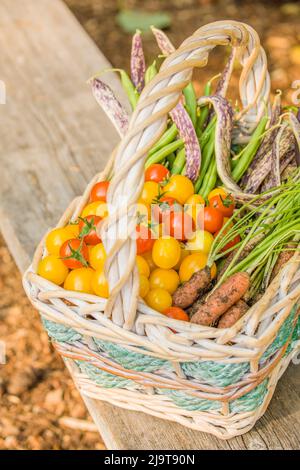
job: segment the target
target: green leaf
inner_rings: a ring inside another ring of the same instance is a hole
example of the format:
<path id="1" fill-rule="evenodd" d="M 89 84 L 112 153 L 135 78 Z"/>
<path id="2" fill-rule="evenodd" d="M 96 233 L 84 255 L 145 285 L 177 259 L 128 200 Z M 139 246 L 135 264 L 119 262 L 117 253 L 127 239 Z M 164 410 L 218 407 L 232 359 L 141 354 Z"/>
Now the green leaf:
<path id="1" fill-rule="evenodd" d="M 116 17 L 116 20 L 120 27 L 126 32 L 131 33 L 135 33 L 136 29 L 143 31 L 149 30 L 151 26 L 154 26 L 161 29 L 167 28 L 171 23 L 171 18 L 169 14 L 165 12 L 161 12 L 151 13 L 143 11 L 131 10 L 121 10 Z"/>

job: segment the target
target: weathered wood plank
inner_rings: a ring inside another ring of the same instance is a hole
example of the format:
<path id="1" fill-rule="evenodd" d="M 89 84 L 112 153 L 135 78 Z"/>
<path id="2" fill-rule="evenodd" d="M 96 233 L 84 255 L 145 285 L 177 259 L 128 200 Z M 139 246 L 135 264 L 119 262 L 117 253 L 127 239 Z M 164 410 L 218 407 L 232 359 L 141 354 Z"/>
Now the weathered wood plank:
<path id="1" fill-rule="evenodd" d="M 5 81 L 7 88 L 7 104 L 0 107 L 1 174 L 0 197 L 0 227 L 20 269 L 24 270 L 27 266 L 37 243 L 45 231 L 55 223 L 64 209 L 73 197 L 81 192 L 90 178 L 101 169 L 117 139 L 117 135 L 94 101 L 85 81 L 96 71 L 110 65 L 60 0 L 0 0 L 0 79 Z M 141 413 L 125 411 L 94 400 L 84 399 L 108 448 L 116 449 L 257 449 L 300 448 L 300 399 L 299 395 L 300 367 L 291 366 L 280 383 L 268 412 L 251 432 L 241 437 L 226 442 Z M 122 96 L 118 81 L 113 76 L 108 79 Z"/>

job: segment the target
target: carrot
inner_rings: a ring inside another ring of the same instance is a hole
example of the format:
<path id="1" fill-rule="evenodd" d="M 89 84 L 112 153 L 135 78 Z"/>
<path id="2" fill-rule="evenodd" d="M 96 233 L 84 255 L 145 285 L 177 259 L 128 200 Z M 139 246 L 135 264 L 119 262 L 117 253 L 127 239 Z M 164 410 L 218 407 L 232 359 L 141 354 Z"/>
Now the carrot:
<path id="1" fill-rule="evenodd" d="M 218 328 L 228 328 L 235 324 L 241 317 L 245 314 L 249 307 L 248 307 L 247 303 L 240 299 L 222 315 L 220 319 L 218 324 Z"/>
<path id="2" fill-rule="evenodd" d="M 244 295 L 248 289 L 250 284 L 250 277 L 248 273 L 244 272 L 236 273 L 231 276 L 218 288 L 209 296 L 206 302 L 198 307 L 191 319 L 191 322 L 207 326 L 212 324 Z"/>
<path id="3" fill-rule="evenodd" d="M 198 297 L 203 295 L 209 287 L 211 280 L 211 275 L 210 270 L 207 266 L 205 268 L 193 274 L 190 280 L 184 283 L 180 286 L 176 290 L 173 295 L 173 305 L 184 309 L 188 307 L 193 304 Z"/>

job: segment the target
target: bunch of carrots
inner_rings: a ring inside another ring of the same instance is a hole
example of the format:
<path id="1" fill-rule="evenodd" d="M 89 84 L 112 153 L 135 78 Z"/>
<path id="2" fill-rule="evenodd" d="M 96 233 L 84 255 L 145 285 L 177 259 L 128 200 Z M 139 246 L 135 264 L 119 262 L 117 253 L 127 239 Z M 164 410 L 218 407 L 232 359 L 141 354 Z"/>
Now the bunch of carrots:
<path id="1" fill-rule="evenodd" d="M 234 55 L 230 55 L 225 70 L 205 85 L 202 95 L 198 100 L 192 82 L 183 90 L 182 99 L 170 113 L 165 132 L 148 153 L 145 163 L 145 182 L 137 205 L 136 242 L 137 254 L 136 261 L 140 279 L 140 297 L 151 308 L 172 318 L 218 328 L 228 328 L 235 324 L 261 296 L 283 264 L 289 261 L 297 249 L 300 225 L 300 183 L 299 160 L 300 137 L 299 110 L 292 107 L 282 108 L 280 92 L 276 95 L 270 116 L 266 113 L 250 135 L 244 135 L 237 129 L 231 104 L 226 98 L 227 90 L 234 64 Z M 46 240 L 46 254 L 39 266 L 39 275 L 70 290 L 108 297 L 109 287 L 105 275 L 105 250 L 100 237 L 101 222 L 108 215 L 107 196 L 109 181 L 97 183 L 91 191 L 90 200 L 77 221 L 59 232 L 61 242 L 56 240 L 58 231 L 51 231 Z M 138 30 L 133 37 L 130 66 L 131 77 L 122 69 L 116 69 L 133 110 L 136 106 L 143 89 L 158 73 L 160 57 L 146 68 L 141 34 Z M 117 99 L 108 85 L 98 77 L 91 79 L 92 90 L 97 101 L 108 115 L 122 138 L 129 127 L 130 116 Z M 163 57 L 172 54 L 175 49 L 165 34 L 156 28 L 151 28 Z M 47 270 L 49 256 L 55 268 Z M 60 276 L 54 275 L 60 270 Z"/>

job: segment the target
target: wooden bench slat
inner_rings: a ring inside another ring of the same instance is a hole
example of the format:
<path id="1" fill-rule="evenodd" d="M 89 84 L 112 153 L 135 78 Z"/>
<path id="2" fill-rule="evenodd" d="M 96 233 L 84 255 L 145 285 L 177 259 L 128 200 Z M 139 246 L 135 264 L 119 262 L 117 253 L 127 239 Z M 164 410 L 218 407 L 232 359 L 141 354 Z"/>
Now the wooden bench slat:
<path id="1" fill-rule="evenodd" d="M 0 107 L 1 176 L 0 195 L 0 228 L 21 271 L 27 267 L 35 246 L 48 228 L 54 226 L 63 211 L 73 197 L 81 193 L 89 179 L 102 168 L 118 138 L 114 129 L 95 103 L 86 80 L 97 71 L 110 65 L 78 23 L 61 0 L 0 0 L 0 77 L 7 85 L 7 104 Z M 300 367 L 291 366 L 280 383 L 269 410 L 255 428 L 250 433 L 227 442 L 141 413 L 127 411 L 90 399 L 84 399 L 108 448 L 116 449 L 254 449 L 299 448 L 300 410 L 299 384 L 300 380 Z M 119 95 L 123 96 L 118 80 L 113 75 L 108 78 Z"/>

